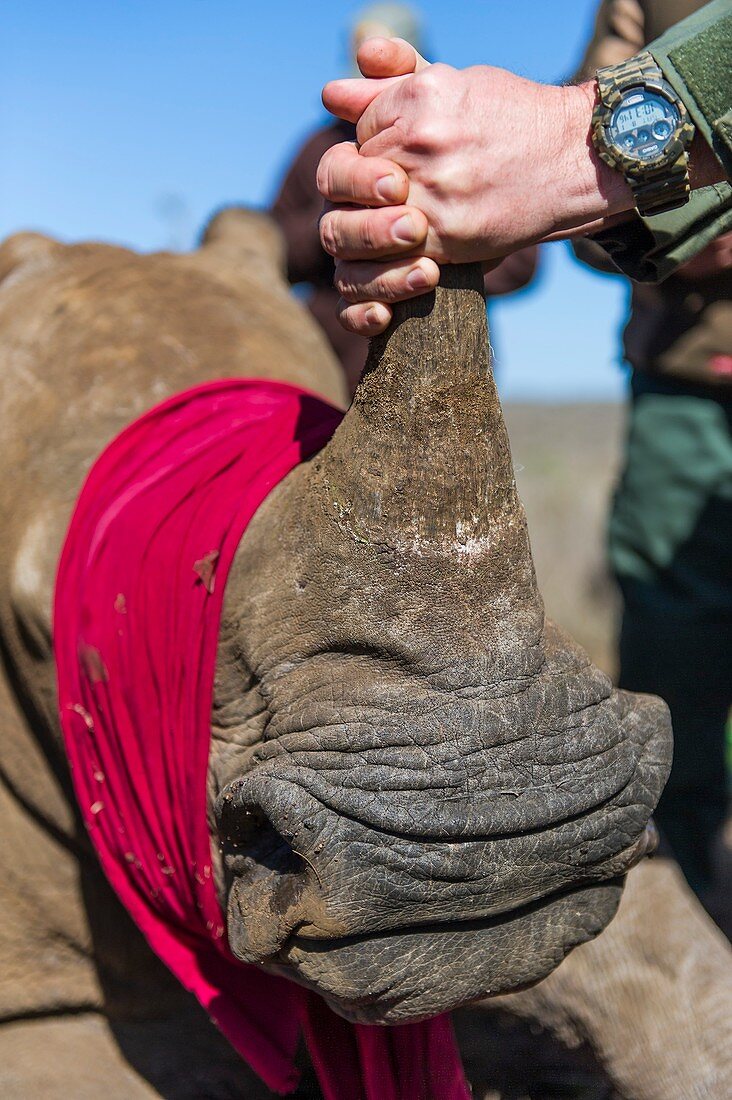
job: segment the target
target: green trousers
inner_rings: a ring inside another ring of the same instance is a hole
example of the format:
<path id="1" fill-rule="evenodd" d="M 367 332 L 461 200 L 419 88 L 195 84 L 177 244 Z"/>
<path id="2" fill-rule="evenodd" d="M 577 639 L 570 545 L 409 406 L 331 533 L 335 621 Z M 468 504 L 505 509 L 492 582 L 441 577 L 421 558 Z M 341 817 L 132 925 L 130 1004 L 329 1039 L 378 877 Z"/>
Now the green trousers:
<path id="1" fill-rule="evenodd" d="M 725 762 L 725 728 L 732 700 L 732 396 L 634 373 L 632 381 L 625 465 L 616 494 L 609 527 L 610 559 L 624 598 L 620 642 L 620 685 L 626 689 L 657 694 L 670 705 L 674 731 L 674 759 L 671 775 L 655 817 L 694 890 L 701 893 L 711 882 L 710 848 L 726 814 L 728 790 Z"/>

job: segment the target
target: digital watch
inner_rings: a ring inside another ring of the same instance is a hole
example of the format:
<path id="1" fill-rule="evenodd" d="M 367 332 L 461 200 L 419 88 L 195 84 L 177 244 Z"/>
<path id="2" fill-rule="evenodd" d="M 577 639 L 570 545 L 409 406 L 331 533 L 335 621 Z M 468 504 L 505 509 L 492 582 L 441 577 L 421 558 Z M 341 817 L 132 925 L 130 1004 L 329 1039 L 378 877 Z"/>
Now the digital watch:
<path id="1" fill-rule="evenodd" d="M 688 149 L 695 131 L 685 106 L 664 78 L 661 70 L 650 53 L 644 52 L 617 65 L 600 69 L 597 73 L 599 99 L 593 114 L 592 139 L 600 158 L 611 167 L 623 173 L 633 193 L 639 214 L 646 216 L 664 212 L 684 205 L 689 199 Z"/>

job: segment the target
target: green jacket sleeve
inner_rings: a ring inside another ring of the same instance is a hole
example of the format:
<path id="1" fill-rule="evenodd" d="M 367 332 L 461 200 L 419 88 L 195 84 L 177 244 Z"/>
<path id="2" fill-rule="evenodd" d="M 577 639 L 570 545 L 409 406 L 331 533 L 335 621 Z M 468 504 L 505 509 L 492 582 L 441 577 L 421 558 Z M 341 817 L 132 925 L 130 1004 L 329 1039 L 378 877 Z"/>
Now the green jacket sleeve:
<path id="1" fill-rule="evenodd" d="M 647 47 L 663 71 L 665 77 L 685 104 L 693 121 L 722 164 L 728 177 L 732 177 L 732 0 L 713 0 L 699 11 L 677 24 Z M 728 181 L 694 191 L 688 204 L 680 209 L 646 218 L 636 215 L 628 222 L 597 234 L 593 239 L 603 246 L 620 269 L 636 281 L 661 281 L 718 236 L 732 229 L 732 186 Z"/>

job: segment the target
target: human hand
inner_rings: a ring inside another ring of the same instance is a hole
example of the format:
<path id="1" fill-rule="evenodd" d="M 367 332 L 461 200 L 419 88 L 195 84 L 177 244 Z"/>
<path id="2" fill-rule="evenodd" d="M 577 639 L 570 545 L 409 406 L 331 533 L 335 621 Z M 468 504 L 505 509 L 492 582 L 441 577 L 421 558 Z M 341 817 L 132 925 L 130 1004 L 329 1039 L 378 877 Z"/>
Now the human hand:
<path id="1" fill-rule="evenodd" d="M 530 246 L 513 253 L 506 257 L 484 275 L 484 292 L 487 297 L 494 297 L 513 293 L 527 286 L 535 276 L 538 264 L 539 246 Z"/>
<path id="2" fill-rule="evenodd" d="M 321 243 L 337 259 L 336 284 L 343 298 L 339 315 L 346 327 L 370 336 L 383 330 L 391 319 L 390 303 L 428 291 L 439 279 L 438 263 L 496 260 L 522 246 L 633 206 L 632 196 L 622 177 L 601 163 L 588 140 L 595 93 L 592 85 L 562 88 L 540 86 L 502 70 L 483 66 L 461 71 L 442 65 L 429 66 L 405 43 L 384 39 L 367 41 L 359 52 L 359 65 L 369 79 L 337 81 L 325 86 L 323 101 L 333 113 L 357 123 L 358 146 L 346 142 L 327 151 L 317 172 L 320 191 L 331 205 L 321 220 Z"/>

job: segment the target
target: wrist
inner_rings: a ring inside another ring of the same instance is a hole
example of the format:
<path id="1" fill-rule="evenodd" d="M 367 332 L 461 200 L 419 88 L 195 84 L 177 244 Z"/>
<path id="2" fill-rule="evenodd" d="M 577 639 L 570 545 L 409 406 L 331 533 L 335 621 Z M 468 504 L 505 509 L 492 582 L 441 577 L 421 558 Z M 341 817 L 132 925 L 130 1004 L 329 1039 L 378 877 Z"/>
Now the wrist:
<path id="1" fill-rule="evenodd" d="M 622 172 L 607 165 L 599 156 L 592 140 L 592 119 L 597 96 L 597 86 L 595 80 L 582 84 L 563 88 L 565 117 L 564 145 L 566 152 L 565 172 L 567 185 L 564 190 L 565 208 L 561 213 L 563 222 L 558 228 L 565 228 L 611 217 L 632 210 L 635 205 L 633 194 Z"/>

